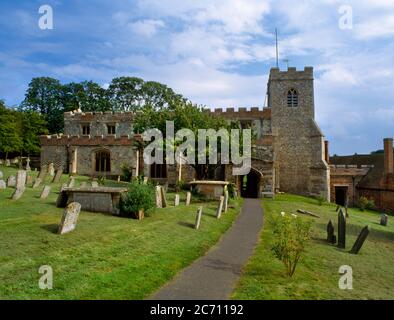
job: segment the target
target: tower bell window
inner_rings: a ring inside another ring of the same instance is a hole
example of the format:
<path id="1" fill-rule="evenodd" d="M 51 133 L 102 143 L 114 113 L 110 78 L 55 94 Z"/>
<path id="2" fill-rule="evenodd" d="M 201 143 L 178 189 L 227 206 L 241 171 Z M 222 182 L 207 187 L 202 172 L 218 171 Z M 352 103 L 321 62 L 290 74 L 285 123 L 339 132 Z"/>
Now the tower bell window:
<path id="1" fill-rule="evenodd" d="M 290 89 L 287 94 L 287 106 L 290 107 L 298 107 L 298 94 L 296 90 L 294 89 Z"/>

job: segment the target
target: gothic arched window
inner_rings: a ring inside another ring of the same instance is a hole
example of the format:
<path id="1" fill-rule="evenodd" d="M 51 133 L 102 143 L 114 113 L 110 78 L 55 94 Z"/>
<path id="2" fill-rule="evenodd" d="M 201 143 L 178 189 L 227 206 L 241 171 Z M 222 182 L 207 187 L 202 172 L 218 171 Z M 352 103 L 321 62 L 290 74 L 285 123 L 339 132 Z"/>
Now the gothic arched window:
<path id="1" fill-rule="evenodd" d="M 95 153 L 95 171 L 98 172 L 110 172 L 111 170 L 111 161 L 110 152 L 106 150 L 100 150 Z"/>
<path id="2" fill-rule="evenodd" d="M 296 90 L 294 89 L 290 89 L 287 94 L 287 106 L 290 107 L 298 107 L 298 94 Z"/>

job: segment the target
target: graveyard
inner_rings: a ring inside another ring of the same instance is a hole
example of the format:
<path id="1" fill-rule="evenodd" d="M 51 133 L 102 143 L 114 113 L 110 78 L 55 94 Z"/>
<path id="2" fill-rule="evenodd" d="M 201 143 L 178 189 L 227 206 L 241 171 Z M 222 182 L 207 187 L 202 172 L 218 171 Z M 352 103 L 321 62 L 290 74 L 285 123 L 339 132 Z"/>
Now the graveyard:
<path id="1" fill-rule="evenodd" d="M 53 177 L 47 176 L 38 187 L 32 188 L 38 172 L 33 171 L 26 173 L 31 177 L 23 192 L 17 200 L 11 199 L 16 189 L 11 186 L 0 190 L 0 299 L 142 299 L 147 297 L 171 279 L 181 270 L 202 255 L 219 240 L 232 224 L 240 210 L 241 200 L 232 200 L 227 212 L 217 218 L 218 201 L 201 201 L 192 197 L 190 205 L 185 206 L 186 192 L 180 192 L 179 206 L 174 206 L 175 194 L 169 190 L 166 195 L 167 207 L 157 209 L 141 220 L 126 218 L 103 213 L 80 211 L 75 230 L 64 234 L 58 234 L 59 226 L 65 209 L 56 207 L 58 194 L 63 184 L 69 180 L 69 176 L 64 174 L 60 178 L 59 182 L 51 183 Z M 54 284 L 52 290 L 41 290 L 36 283 L 40 275 L 38 271 L 41 265 L 50 265 L 53 269 Z M 0 166 L 5 181 L 11 175 L 17 176 L 17 169 L 13 167 Z M 127 188 L 130 183 L 105 180 L 105 187 Z M 75 188 L 89 184 L 89 177 L 75 176 Z M 199 229 L 194 229 L 198 221 Z"/>
<path id="2" fill-rule="evenodd" d="M 338 216 L 336 204 L 324 204 L 320 206 L 315 199 L 300 196 L 284 194 L 277 194 L 274 199 L 264 199 L 262 203 L 265 211 L 264 226 L 259 243 L 253 256 L 249 261 L 232 296 L 233 299 L 351 299 L 392 299 L 392 285 L 394 277 L 394 270 L 392 264 L 394 260 L 394 225 L 391 221 L 393 216 L 389 216 L 387 226 L 380 225 L 381 214 L 376 211 L 361 211 L 357 208 L 349 208 L 346 220 L 346 241 L 345 248 L 339 248 L 338 243 L 330 244 L 327 240 L 327 223 L 332 220 L 336 237 L 338 237 Z M 286 277 L 282 263 L 274 257 L 271 251 L 271 245 L 274 238 L 270 221 L 272 217 L 280 215 L 281 211 L 312 221 L 312 235 L 305 252 L 298 266 L 294 277 L 290 278 Z M 341 276 L 338 271 L 341 265 L 351 266 L 353 270 L 353 290 L 342 290 L 338 288 L 338 281 Z M 369 224 L 370 232 L 367 238 L 357 255 L 350 252 L 361 230 Z M 296 211 L 300 210 L 315 213 L 317 217 L 304 215 Z"/>

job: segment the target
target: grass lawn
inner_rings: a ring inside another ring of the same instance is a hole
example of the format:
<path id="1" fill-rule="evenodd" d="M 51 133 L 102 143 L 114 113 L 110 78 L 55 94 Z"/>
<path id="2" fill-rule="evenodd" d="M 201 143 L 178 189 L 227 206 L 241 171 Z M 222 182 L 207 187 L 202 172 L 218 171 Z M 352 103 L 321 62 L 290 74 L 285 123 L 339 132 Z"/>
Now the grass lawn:
<path id="1" fill-rule="evenodd" d="M 187 208 L 184 204 L 185 194 L 181 195 L 182 204 L 178 207 L 172 207 L 174 194 L 168 193 L 169 208 L 158 209 L 150 216 L 141 221 L 116 217 L 99 213 L 81 212 L 76 229 L 71 233 L 60 236 L 56 232 L 64 209 L 56 208 L 55 203 L 61 184 L 69 178 L 65 174 L 59 184 L 52 184 L 52 192 L 46 200 L 38 199 L 43 187 L 33 189 L 29 186 L 20 200 L 14 201 L 10 199 L 13 189 L 0 190 L 0 299 L 143 299 L 163 285 L 217 242 L 221 236 L 230 226 L 239 212 L 241 200 L 232 202 L 233 207 L 218 221 L 215 217 L 216 202 L 194 203 Z M 40 290 L 37 282 L 41 276 L 38 272 L 40 265 L 50 265 L 53 269 L 53 290 Z M 204 206 L 200 230 L 193 230 L 195 214 L 199 205 Z M 16 173 L 16 169 L 0 167 L 6 177 Z M 115 186 L 120 184 L 113 181 L 107 181 L 106 185 Z M 89 178 L 77 177 L 77 184 Z M 33 177 L 38 173 L 32 172 Z"/>
<path id="2" fill-rule="evenodd" d="M 389 222 L 387 227 L 380 226 L 380 213 L 369 211 L 362 212 L 357 209 L 350 209 L 347 224 L 346 250 L 340 249 L 333 245 L 328 244 L 325 240 L 327 235 L 326 228 L 329 218 L 333 220 L 335 227 L 335 232 L 337 236 L 337 219 L 336 206 L 332 204 L 318 205 L 316 200 L 299 196 L 289 195 L 277 195 L 275 199 L 263 199 L 263 205 L 265 212 L 264 228 L 261 234 L 260 242 L 253 256 L 243 271 L 243 274 L 232 296 L 233 299 L 394 299 L 394 217 L 389 217 Z M 284 265 L 274 257 L 271 251 L 273 236 L 269 220 L 273 215 L 279 215 L 282 210 L 288 213 L 296 213 L 296 209 L 304 209 L 318 214 L 321 218 L 312 218 L 298 213 L 298 217 L 313 220 L 312 238 L 297 268 L 295 275 L 291 279 L 285 276 Z M 341 265 L 350 265 L 353 270 L 353 290 L 342 290 L 338 288 L 338 281 L 340 277 L 338 270 Z M 358 255 L 348 253 L 361 230 L 368 223 L 372 230 Z"/>

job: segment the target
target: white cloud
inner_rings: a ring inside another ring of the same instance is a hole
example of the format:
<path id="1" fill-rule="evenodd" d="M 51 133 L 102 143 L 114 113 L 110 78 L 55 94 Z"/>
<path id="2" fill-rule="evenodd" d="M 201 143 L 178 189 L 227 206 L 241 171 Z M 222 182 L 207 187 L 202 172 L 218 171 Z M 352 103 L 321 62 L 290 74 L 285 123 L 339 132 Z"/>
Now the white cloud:
<path id="1" fill-rule="evenodd" d="M 148 38 L 153 36 L 157 33 L 160 28 L 164 28 L 165 25 L 163 21 L 159 20 L 145 19 L 147 20 L 139 20 L 135 22 L 129 23 L 128 26 L 131 30 L 137 34 Z"/>

